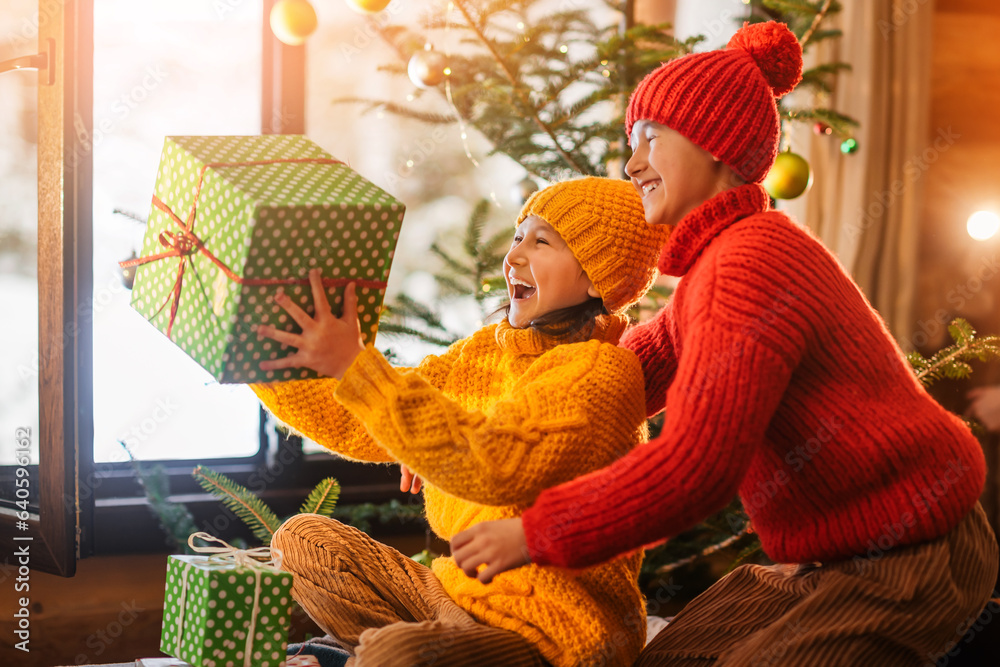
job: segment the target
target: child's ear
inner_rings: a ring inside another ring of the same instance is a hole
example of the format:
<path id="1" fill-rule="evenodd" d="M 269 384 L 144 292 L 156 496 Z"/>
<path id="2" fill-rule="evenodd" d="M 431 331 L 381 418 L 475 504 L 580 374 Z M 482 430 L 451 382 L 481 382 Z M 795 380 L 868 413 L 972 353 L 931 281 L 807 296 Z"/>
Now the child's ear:
<path id="1" fill-rule="evenodd" d="M 588 292 L 587 293 L 589 297 L 596 298 L 601 298 L 601 296 L 592 283 L 588 288 Z"/>

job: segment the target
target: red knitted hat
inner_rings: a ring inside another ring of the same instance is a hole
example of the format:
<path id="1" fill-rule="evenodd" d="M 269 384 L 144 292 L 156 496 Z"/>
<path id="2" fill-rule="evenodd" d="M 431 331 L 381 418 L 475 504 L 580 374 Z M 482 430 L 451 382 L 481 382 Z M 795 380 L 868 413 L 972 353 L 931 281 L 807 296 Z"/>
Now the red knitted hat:
<path id="1" fill-rule="evenodd" d="M 626 127 L 630 136 L 635 121 L 650 120 L 675 130 L 729 166 L 748 183 L 761 182 L 775 161 L 780 137 L 780 123 L 776 100 L 791 91 L 801 78 L 802 50 L 794 34 L 782 23 L 771 21 L 766 23 L 744 24 L 722 50 L 687 55 L 665 63 L 645 77 L 632 94 L 626 114 Z"/>

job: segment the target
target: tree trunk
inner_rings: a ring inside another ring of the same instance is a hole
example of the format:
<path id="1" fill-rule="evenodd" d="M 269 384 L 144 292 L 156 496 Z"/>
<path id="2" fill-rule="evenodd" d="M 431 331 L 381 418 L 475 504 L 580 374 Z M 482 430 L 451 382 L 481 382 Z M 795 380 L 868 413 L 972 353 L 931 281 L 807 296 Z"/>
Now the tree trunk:
<path id="1" fill-rule="evenodd" d="M 673 23 L 675 15 L 677 0 L 634 0 L 634 7 L 633 18 L 636 23 L 648 24 L 665 23 L 663 22 Z"/>

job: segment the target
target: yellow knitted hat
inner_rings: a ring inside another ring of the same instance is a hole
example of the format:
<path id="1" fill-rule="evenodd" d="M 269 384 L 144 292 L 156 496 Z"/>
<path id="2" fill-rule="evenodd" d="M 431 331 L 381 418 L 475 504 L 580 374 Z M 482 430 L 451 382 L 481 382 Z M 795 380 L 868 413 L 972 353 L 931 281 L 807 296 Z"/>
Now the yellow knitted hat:
<path id="1" fill-rule="evenodd" d="M 596 177 L 586 177 L 558 183 L 537 192 L 528 199 L 515 224 L 519 225 L 529 216 L 536 215 L 553 227 L 567 244 L 600 295 L 609 313 L 620 313 L 641 299 L 652 285 L 658 274 L 656 267 L 661 249 L 669 234 L 668 226 L 646 224 L 641 197 L 629 181 Z"/>

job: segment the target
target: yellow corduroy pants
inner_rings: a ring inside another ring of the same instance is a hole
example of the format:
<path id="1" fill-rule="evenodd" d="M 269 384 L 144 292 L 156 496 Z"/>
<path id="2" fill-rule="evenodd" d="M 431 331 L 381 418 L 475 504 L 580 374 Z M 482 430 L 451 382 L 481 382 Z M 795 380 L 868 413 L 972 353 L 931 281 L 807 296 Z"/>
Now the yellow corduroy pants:
<path id="1" fill-rule="evenodd" d="M 300 514 L 289 519 L 276 532 L 270 544 L 282 551 L 282 568 L 294 574 L 293 597 L 325 632 L 338 640 L 354 656 L 346 663 L 350 666 L 406 667 L 427 666 L 444 667 L 502 665 L 513 667 L 548 665 L 534 646 L 515 632 L 480 624 L 449 597 L 432 571 L 393 549 L 336 520 L 313 514 Z"/>
<path id="2" fill-rule="evenodd" d="M 852 667 L 860 665 L 887 667 L 934 665 L 950 651 L 961 650 L 961 635 L 973 625 L 989 598 L 997 576 L 998 544 L 979 503 L 951 532 L 933 542 L 880 552 L 876 550 L 864 557 L 827 564 L 759 566 L 740 566 L 692 601 L 644 648 L 635 667 L 766 667 Z"/>

